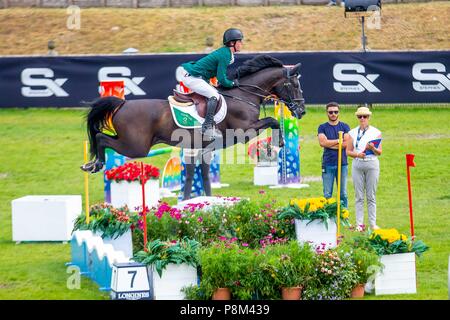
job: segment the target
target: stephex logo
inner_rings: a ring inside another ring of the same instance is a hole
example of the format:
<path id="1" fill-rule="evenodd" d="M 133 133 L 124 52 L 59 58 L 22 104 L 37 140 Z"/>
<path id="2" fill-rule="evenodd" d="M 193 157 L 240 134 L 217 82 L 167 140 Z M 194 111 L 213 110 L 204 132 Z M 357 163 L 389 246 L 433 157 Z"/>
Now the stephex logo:
<path id="1" fill-rule="evenodd" d="M 141 89 L 138 85 L 146 78 L 144 77 L 137 77 L 129 78 L 131 75 L 131 71 L 128 67 L 120 66 L 115 66 L 113 67 L 104 67 L 99 70 L 98 74 L 98 78 L 99 82 L 104 81 L 118 81 L 123 80 L 125 87 L 125 95 L 131 94 L 136 95 L 146 95 L 146 92 Z M 119 76 L 113 76 L 115 75 L 121 75 Z"/>
<path id="2" fill-rule="evenodd" d="M 413 81 L 412 84 L 415 91 L 422 92 L 441 92 L 446 90 L 450 90 L 450 73 L 446 75 L 446 68 L 444 64 L 440 63 L 415 63 L 412 68 L 412 74 L 415 80 L 419 81 Z M 428 83 L 423 83 L 422 81 L 426 81 Z M 429 72 L 434 71 L 436 72 Z"/>
<path id="3" fill-rule="evenodd" d="M 67 78 L 60 78 L 54 79 L 54 73 L 52 69 L 48 68 L 27 68 L 22 71 L 21 75 L 21 79 L 23 86 L 21 90 L 22 95 L 26 97 L 49 97 L 53 95 L 57 97 L 66 97 L 70 95 L 62 88 L 63 84 L 67 81 Z"/>
<path id="4" fill-rule="evenodd" d="M 373 83 L 379 76 L 379 74 L 370 74 L 364 75 L 366 71 L 364 65 L 356 63 L 339 63 L 334 65 L 333 71 L 333 75 L 336 80 L 342 82 L 334 82 L 333 84 L 335 92 L 348 93 L 358 93 L 362 92 L 366 90 L 369 92 L 381 92 Z M 358 83 L 356 84 L 343 84 L 343 82 L 347 82 Z"/>

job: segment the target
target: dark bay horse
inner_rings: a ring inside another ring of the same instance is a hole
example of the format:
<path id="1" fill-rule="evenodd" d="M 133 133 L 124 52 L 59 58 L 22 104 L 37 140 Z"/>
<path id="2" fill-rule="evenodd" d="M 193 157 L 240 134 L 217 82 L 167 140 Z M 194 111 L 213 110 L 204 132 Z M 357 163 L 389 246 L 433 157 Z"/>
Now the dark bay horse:
<path id="1" fill-rule="evenodd" d="M 299 79 L 300 63 L 291 68 L 285 68 L 280 60 L 267 56 L 258 56 L 245 62 L 243 66 L 237 69 L 236 76 L 239 80 L 239 87 L 227 90 L 222 88 L 218 91 L 226 98 L 227 108 L 227 114 L 224 120 L 217 124 L 217 128 L 226 139 L 222 139 L 218 142 L 202 141 L 200 130 L 194 129 L 180 129 L 174 122 L 168 101 L 155 99 L 124 100 L 114 97 L 106 97 L 100 98 L 88 104 L 91 108 L 87 116 L 87 129 L 90 142 L 91 161 L 80 168 L 92 173 L 100 171 L 105 163 L 105 148 L 110 148 L 121 154 L 131 158 L 145 157 L 153 145 L 160 143 L 187 148 L 198 148 L 198 140 L 201 148 L 225 148 L 239 142 L 245 143 L 267 128 L 271 128 L 281 134 L 279 122 L 271 117 L 259 119 L 261 103 L 266 103 L 267 98 L 271 97 L 286 104 L 293 116 L 299 119 L 305 114 L 305 106 Z M 111 122 L 117 134 L 114 138 L 101 132 L 101 128 L 110 116 Z M 253 133 L 244 135 L 244 139 L 240 139 L 236 136 L 230 139 L 230 133 L 240 130 Z M 282 138 L 271 141 L 278 141 L 281 147 L 284 143 Z"/>

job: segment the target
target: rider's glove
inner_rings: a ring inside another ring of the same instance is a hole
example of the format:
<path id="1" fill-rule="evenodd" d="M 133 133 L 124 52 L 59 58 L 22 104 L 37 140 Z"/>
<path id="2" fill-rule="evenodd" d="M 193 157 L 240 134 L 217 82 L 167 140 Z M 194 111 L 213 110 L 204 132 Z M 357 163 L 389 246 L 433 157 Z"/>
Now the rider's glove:
<path id="1" fill-rule="evenodd" d="M 235 79 L 233 82 L 233 87 L 239 87 L 239 84 L 238 79 Z"/>

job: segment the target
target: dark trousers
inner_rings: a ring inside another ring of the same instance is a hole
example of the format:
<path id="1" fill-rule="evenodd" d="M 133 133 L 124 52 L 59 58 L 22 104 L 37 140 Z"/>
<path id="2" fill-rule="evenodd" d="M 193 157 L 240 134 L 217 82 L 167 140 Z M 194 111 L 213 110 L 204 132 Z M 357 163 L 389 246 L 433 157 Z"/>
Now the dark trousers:
<path id="1" fill-rule="evenodd" d="M 192 185 L 194 177 L 196 164 L 197 160 L 201 161 L 200 162 L 202 178 L 204 191 L 206 196 L 211 196 L 211 183 L 209 177 L 209 172 L 212 155 L 211 151 L 200 150 L 196 156 L 184 156 L 186 172 L 186 179 L 184 187 L 183 200 L 187 200 L 190 199 L 192 190 Z"/>

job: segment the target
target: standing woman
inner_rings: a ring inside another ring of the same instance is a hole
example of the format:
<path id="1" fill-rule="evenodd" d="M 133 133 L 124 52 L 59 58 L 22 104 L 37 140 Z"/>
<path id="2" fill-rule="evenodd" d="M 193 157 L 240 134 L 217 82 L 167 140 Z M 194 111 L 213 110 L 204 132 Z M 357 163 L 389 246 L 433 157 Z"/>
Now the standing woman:
<path id="1" fill-rule="evenodd" d="M 355 113 L 358 119 L 360 125 L 350 131 L 349 135 L 352 141 L 347 144 L 347 155 L 355 159 L 352 164 L 352 175 L 355 191 L 355 206 L 357 230 L 362 230 L 364 223 L 364 195 L 366 195 L 369 221 L 369 225 L 372 230 L 379 229 L 376 223 L 376 193 L 380 170 L 378 156 L 382 154 L 381 139 L 381 131 L 369 124 L 370 117 L 372 114 L 369 108 L 360 106 Z"/>

